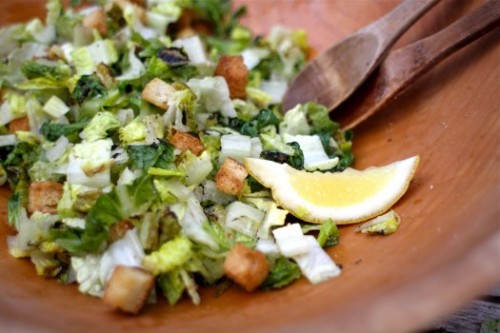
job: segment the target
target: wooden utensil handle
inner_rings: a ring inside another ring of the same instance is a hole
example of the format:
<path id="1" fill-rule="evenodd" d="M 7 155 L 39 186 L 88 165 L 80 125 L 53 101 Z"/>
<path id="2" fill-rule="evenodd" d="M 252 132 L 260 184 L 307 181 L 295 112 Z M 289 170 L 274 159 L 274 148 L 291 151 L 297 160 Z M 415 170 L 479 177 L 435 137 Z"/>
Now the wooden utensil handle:
<path id="1" fill-rule="evenodd" d="M 437 33 L 403 48 L 391 52 L 371 78 L 348 100 L 334 111 L 334 117 L 340 121 L 344 128 L 348 129 L 352 128 L 385 106 L 408 88 L 411 84 L 453 53 L 497 27 L 500 22 L 500 0 L 490 0 L 479 8 Z"/>
<path id="2" fill-rule="evenodd" d="M 395 51 L 390 54 L 383 65 L 387 69 L 388 81 L 394 89 L 401 89 L 427 72 L 436 65 L 443 60 L 466 45 L 477 39 L 496 27 L 500 22 L 500 2 L 497 0 L 491 0 L 476 10 L 437 33 L 429 37 L 416 42 L 408 46 Z"/>
<path id="3" fill-rule="evenodd" d="M 441 0 L 408 0 L 404 1 L 394 9 L 383 17 L 362 30 L 368 30 L 377 35 L 381 42 L 379 46 L 381 48 L 385 48 L 392 45 L 408 28 L 430 9 Z"/>

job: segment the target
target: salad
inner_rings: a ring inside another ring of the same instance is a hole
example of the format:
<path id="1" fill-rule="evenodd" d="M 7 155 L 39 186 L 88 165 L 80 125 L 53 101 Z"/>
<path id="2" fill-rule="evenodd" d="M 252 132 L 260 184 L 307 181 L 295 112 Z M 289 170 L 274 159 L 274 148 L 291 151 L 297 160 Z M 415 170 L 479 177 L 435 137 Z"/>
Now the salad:
<path id="1" fill-rule="evenodd" d="M 289 83 L 305 64 L 309 50 L 305 31 L 276 27 L 266 36 L 255 36 L 239 22 L 246 8 L 233 9 L 227 0 L 128 0 L 96 1 L 84 4 L 74 0 L 67 8 L 58 0 L 47 0 L 47 17 L 0 29 L 0 79 L 1 93 L 0 116 L 0 185 L 11 186 L 12 194 L 8 201 L 8 223 L 18 234 L 7 238 L 10 255 L 31 260 L 38 275 L 65 283 L 77 283 L 82 293 L 102 298 L 108 304 L 129 313 L 138 313 L 145 305 L 163 297 L 173 306 L 186 294 L 195 305 L 201 303 L 197 288 L 211 286 L 223 289 L 235 284 L 248 291 L 282 288 L 303 276 L 315 284 L 339 275 L 341 270 L 322 249 L 339 243 L 338 229 L 331 220 L 317 225 L 305 223 L 277 206 L 269 190 L 249 175 L 243 164 L 244 159 L 250 157 L 286 163 L 298 170 L 329 172 L 342 171 L 352 164 L 351 132 L 341 130 L 338 124 L 329 119 L 327 108 L 314 103 L 299 105 L 290 110 L 282 110 L 280 102 Z"/>

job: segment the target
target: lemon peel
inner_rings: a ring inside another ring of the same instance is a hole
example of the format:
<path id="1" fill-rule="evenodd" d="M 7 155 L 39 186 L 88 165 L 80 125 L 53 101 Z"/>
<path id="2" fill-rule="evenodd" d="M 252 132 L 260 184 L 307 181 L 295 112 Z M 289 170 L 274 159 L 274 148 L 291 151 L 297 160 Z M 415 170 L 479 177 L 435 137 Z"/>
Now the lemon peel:
<path id="1" fill-rule="evenodd" d="M 401 198 L 408 188 L 421 158 L 417 155 L 385 166 L 377 167 L 371 167 L 361 171 L 349 168 L 342 172 L 328 173 L 300 171 L 293 168 L 288 165 L 260 159 L 250 158 L 245 158 L 245 165 L 249 174 L 266 187 L 270 188 L 274 199 L 278 205 L 284 208 L 297 217 L 307 222 L 321 223 L 329 218 L 338 224 L 347 224 L 361 222 L 377 216 L 387 211 Z"/>

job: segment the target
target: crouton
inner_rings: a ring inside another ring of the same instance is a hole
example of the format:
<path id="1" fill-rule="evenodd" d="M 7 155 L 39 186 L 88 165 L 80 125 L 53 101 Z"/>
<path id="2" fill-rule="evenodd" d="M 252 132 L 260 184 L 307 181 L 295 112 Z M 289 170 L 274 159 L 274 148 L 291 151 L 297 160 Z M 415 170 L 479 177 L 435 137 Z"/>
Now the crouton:
<path id="1" fill-rule="evenodd" d="M 18 131 L 29 131 L 30 129 L 29 121 L 27 117 L 23 117 L 21 118 L 15 119 L 10 122 L 9 125 L 9 132 L 13 134 L 14 134 Z"/>
<path id="2" fill-rule="evenodd" d="M 134 229 L 134 225 L 129 221 L 127 220 L 123 220 L 119 222 L 112 225 L 111 225 L 108 239 L 111 243 L 112 242 L 116 241 L 124 237 L 128 230 Z"/>
<path id="3" fill-rule="evenodd" d="M 203 143 L 199 139 L 192 135 L 185 132 L 179 131 L 175 131 L 175 132 L 170 139 L 170 143 L 178 149 L 182 151 L 189 150 L 198 157 L 202 152 L 204 148 Z"/>
<path id="4" fill-rule="evenodd" d="M 156 78 L 147 83 L 142 93 L 142 98 L 147 101 L 160 108 L 166 110 L 168 107 L 170 99 L 172 98 L 175 91 L 175 88 L 171 85 L 161 80 L 161 79 Z"/>
<path id="5" fill-rule="evenodd" d="M 215 177 L 216 185 L 219 190 L 225 193 L 235 195 L 239 194 L 242 190 L 245 184 L 245 180 L 248 174 L 245 168 L 242 164 L 237 161 L 233 159 L 228 157 L 224 161 L 221 167 L 218 171 Z"/>
<path id="6" fill-rule="evenodd" d="M 228 85 L 230 94 L 231 99 L 238 98 L 242 99 L 246 98 L 246 88 L 248 81 L 249 72 L 247 68 L 243 62 L 242 56 L 227 56 L 223 55 L 219 60 L 215 72 L 215 76 L 220 76 L 224 77 Z"/>
<path id="7" fill-rule="evenodd" d="M 106 285 L 103 297 L 104 303 L 128 313 L 136 314 L 141 310 L 145 303 L 154 286 L 155 279 L 153 275 L 141 268 L 122 266 L 118 265 L 114 270 L 111 277 Z"/>
<path id="8" fill-rule="evenodd" d="M 103 8 L 100 8 L 96 10 L 85 16 L 82 23 L 85 27 L 92 29 L 94 29 L 98 31 L 100 35 L 105 36 L 107 35 L 107 27 L 106 16 L 105 12 Z"/>
<path id="9" fill-rule="evenodd" d="M 43 213 L 56 214 L 57 212 L 57 206 L 62 196 L 63 192 L 63 185 L 59 183 L 51 181 L 38 181 L 30 184 L 28 196 L 28 211 L 31 213 L 38 211 Z"/>
<path id="10" fill-rule="evenodd" d="M 231 250 L 225 259 L 223 267 L 224 269 L 224 273 L 231 279 L 246 290 L 250 292 L 260 286 L 267 277 L 270 269 L 269 264 L 264 254 L 256 250 L 252 250 L 238 243 Z"/>

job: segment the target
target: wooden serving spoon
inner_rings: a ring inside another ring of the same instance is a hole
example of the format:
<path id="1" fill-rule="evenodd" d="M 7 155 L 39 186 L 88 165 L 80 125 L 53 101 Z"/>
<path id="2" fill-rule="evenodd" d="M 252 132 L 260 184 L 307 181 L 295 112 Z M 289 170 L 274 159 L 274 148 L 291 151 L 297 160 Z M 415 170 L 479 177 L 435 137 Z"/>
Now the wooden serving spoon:
<path id="1" fill-rule="evenodd" d="M 406 0 L 385 16 L 336 44 L 307 65 L 291 84 L 283 100 L 283 110 L 286 111 L 297 104 L 309 101 L 317 102 L 326 106 L 329 110 L 333 109 L 348 97 L 368 76 L 380 63 L 387 54 L 389 49 L 406 30 L 426 12 L 440 0 Z"/>
<path id="2" fill-rule="evenodd" d="M 340 122 L 343 128 L 350 129 L 357 125 L 384 107 L 399 96 L 414 82 L 443 60 L 455 52 L 499 26 L 500 22 L 500 0 L 491 0 L 480 7 L 444 29 L 433 35 L 390 53 L 374 74 L 353 94 L 333 111 L 335 120 Z"/>

